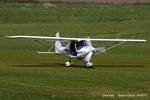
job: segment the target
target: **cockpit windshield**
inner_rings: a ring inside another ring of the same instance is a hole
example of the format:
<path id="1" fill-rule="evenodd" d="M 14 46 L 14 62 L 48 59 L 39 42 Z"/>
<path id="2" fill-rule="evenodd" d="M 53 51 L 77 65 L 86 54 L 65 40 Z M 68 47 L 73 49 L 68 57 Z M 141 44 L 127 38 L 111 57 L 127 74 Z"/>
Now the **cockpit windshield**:
<path id="1" fill-rule="evenodd" d="M 85 40 L 81 40 L 83 41 L 76 42 L 76 46 L 77 50 L 79 50 L 85 46 L 86 46 L 86 41 Z"/>
<path id="2" fill-rule="evenodd" d="M 86 41 L 84 40 L 77 42 L 76 41 L 72 41 L 70 44 L 70 51 L 71 55 L 76 56 L 77 56 L 77 51 L 75 50 L 80 50 L 82 48 L 86 46 Z"/>

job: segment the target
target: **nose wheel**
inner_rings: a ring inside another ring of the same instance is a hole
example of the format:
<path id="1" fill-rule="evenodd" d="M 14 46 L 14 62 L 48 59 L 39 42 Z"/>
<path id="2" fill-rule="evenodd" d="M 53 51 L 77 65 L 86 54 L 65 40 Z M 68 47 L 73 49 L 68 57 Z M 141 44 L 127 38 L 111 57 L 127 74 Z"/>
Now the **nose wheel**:
<path id="1" fill-rule="evenodd" d="M 70 62 L 66 62 L 65 65 L 67 67 L 71 66 L 70 65 Z"/>
<path id="2" fill-rule="evenodd" d="M 93 63 L 91 62 L 87 63 L 86 66 L 87 68 L 91 68 L 93 65 Z"/>

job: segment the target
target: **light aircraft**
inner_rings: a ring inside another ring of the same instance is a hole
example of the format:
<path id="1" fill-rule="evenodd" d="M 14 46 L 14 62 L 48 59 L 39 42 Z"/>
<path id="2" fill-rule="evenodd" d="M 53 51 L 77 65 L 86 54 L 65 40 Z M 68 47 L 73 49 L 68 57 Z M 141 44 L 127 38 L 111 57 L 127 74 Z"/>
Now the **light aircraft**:
<path id="1" fill-rule="evenodd" d="M 93 63 L 91 62 L 90 61 L 92 57 L 93 56 L 98 54 L 101 53 L 105 52 L 105 51 L 117 46 L 121 45 L 122 43 L 129 42 L 146 42 L 146 40 L 134 39 L 98 39 L 82 38 L 66 38 L 60 37 L 59 32 L 57 32 L 56 35 L 56 37 L 52 37 L 38 36 L 5 36 L 5 37 L 13 39 L 31 39 L 35 40 L 50 41 L 55 41 L 54 48 L 55 48 L 55 52 L 50 52 L 51 49 L 50 48 L 48 52 L 37 52 L 40 53 L 46 53 L 50 54 L 52 53 L 56 54 L 60 54 L 64 55 L 69 58 L 70 58 L 68 62 L 65 63 L 65 66 L 69 66 L 77 62 L 78 61 L 84 61 L 86 63 L 86 67 L 90 68 L 91 67 L 93 66 Z M 107 48 L 103 47 L 95 48 L 92 46 L 91 42 L 118 42 L 114 44 Z M 64 48 L 61 44 L 61 42 L 69 42 Z M 77 58 L 77 60 L 73 62 L 71 62 L 72 57 L 73 58 Z"/>

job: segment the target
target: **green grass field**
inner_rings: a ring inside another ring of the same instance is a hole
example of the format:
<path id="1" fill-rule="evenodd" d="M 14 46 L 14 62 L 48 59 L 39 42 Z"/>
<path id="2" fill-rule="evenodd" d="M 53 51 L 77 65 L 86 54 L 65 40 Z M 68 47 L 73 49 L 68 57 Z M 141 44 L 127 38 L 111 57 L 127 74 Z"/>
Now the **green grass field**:
<path id="1" fill-rule="evenodd" d="M 104 4 L 64 3 L 54 3 L 55 7 L 42 7 L 43 3 L 33 4 L 35 6 L 28 6 L 24 3 L 0 3 L 0 100 L 64 100 L 89 100 L 94 99 L 99 100 L 99 99 L 114 100 L 150 100 L 150 27 L 150 4 Z M 38 51 L 45 51 L 49 49 L 31 40 L 13 40 L 4 38 L 3 36 L 10 35 L 29 35 L 54 36 L 58 30 L 63 37 L 86 37 L 90 36 L 92 38 L 114 38 L 145 39 L 149 41 L 145 43 L 126 43 L 123 45 L 106 52 L 105 54 L 101 54 L 93 57 L 92 62 L 94 63 L 94 67 L 90 69 L 86 68 L 84 64 L 80 62 L 70 67 L 64 67 L 64 62 L 68 61 L 68 58 L 64 58 L 64 56 L 55 55 L 37 54 Z M 136 97 L 118 97 L 118 94 L 130 95 L 135 93 Z M 114 97 L 103 97 L 104 94 L 114 94 Z M 139 94 L 145 94 L 148 96 L 138 97 Z"/>

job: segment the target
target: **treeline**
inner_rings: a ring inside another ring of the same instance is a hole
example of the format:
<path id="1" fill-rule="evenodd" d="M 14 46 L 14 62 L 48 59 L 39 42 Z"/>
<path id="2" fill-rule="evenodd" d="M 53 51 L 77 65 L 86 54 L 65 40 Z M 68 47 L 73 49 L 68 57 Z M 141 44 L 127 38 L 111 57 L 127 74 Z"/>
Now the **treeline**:
<path id="1" fill-rule="evenodd" d="M 2 2 L 23 2 L 21 3 L 30 2 L 62 2 L 77 3 L 82 3 L 80 2 L 85 3 L 101 3 L 116 4 L 136 4 L 140 3 L 145 4 L 150 4 L 150 0 L 0 0 Z"/>
<path id="2" fill-rule="evenodd" d="M 37 2 L 34 0 L 0 0 L 0 2 Z"/>

